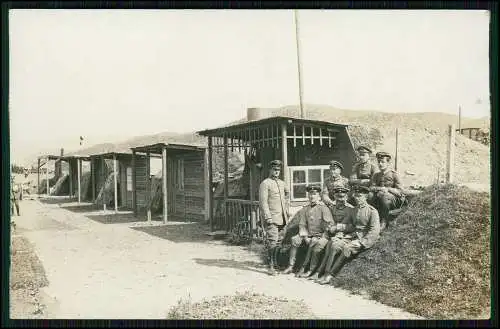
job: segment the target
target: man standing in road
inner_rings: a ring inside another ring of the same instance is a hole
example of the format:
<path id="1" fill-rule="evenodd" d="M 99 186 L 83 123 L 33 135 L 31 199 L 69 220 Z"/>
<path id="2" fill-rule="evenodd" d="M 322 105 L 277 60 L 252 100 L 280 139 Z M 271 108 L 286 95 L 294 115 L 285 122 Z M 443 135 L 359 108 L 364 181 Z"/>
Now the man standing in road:
<path id="1" fill-rule="evenodd" d="M 269 275 L 277 275 L 275 267 L 277 264 L 277 255 L 279 251 L 278 243 L 281 236 L 280 232 L 282 231 L 287 223 L 289 214 L 289 190 L 284 181 L 279 178 L 282 164 L 280 160 L 272 160 L 269 165 L 269 177 L 263 180 L 259 188 L 259 203 L 262 217 L 266 232 L 266 239 L 269 261 Z"/>
<path id="2" fill-rule="evenodd" d="M 18 187 L 20 186 L 14 182 L 14 177 L 12 177 L 11 182 L 11 192 L 10 196 L 11 200 L 11 214 L 13 217 L 14 213 L 14 207 L 18 216 L 20 216 L 20 208 L 19 201 L 21 200 L 22 196 L 22 187 Z"/>

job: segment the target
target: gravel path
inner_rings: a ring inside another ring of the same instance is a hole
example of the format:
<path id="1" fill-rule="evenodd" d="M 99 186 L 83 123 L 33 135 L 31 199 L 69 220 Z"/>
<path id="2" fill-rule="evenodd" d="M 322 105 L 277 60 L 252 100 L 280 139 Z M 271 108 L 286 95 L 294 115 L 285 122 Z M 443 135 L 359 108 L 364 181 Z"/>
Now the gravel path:
<path id="1" fill-rule="evenodd" d="M 107 224 L 98 218 L 104 214 L 100 211 L 84 212 L 73 204 L 43 204 L 35 200 L 24 200 L 22 205 L 25 216 L 20 217 L 17 223 L 18 228 L 34 245 L 38 255 L 44 265 L 50 285 L 43 292 L 48 296 L 51 316 L 57 318 L 121 318 L 164 319 L 169 309 L 181 298 L 190 298 L 194 302 L 206 298 L 246 291 L 262 293 L 272 296 L 305 301 L 318 317 L 333 319 L 418 319 L 418 316 L 348 293 L 338 288 L 321 286 L 310 281 L 282 275 L 270 278 L 260 264 L 258 256 L 241 247 L 227 245 L 222 242 L 209 240 L 202 234 L 194 235 L 190 242 L 186 237 L 190 224 L 185 224 L 140 228 L 145 224 L 128 222 Z M 167 232 L 168 239 L 160 237 L 158 232 Z M 70 206 L 72 210 L 63 209 Z"/>

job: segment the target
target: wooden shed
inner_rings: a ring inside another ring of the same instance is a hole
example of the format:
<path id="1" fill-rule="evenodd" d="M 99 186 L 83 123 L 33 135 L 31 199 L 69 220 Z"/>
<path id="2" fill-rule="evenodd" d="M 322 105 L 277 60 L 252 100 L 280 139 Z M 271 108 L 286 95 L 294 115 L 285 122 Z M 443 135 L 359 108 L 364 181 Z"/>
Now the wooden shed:
<path id="1" fill-rule="evenodd" d="M 306 186 L 310 184 L 323 184 L 328 175 L 329 161 L 338 160 L 347 168 L 351 168 L 355 159 L 355 150 L 347 129 L 347 125 L 337 124 L 329 122 L 281 116 L 273 116 L 234 124 L 219 128 L 200 131 L 200 135 L 208 137 L 208 163 L 212 165 L 212 153 L 218 148 L 222 148 L 224 152 L 224 183 L 223 210 L 221 215 L 215 217 L 213 206 L 210 210 L 209 218 L 212 230 L 231 230 L 236 221 L 243 219 L 249 222 L 250 228 L 255 235 L 259 216 L 258 193 L 260 180 L 268 176 L 267 164 L 274 159 L 280 159 L 283 163 L 283 178 L 291 192 L 291 206 L 301 206 L 307 201 Z M 228 154 L 230 150 L 243 151 L 251 156 L 246 159 L 254 164 L 261 163 L 260 169 L 250 168 L 248 193 L 246 198 L 231 198 L 228 194 Z M 209 184 L 212 185 L 212 168 L 209 168 Z M 210 192 L 210 204 L 215 205 L 213 192 Z M 259 177 L 255 178 L 257 172 Z"/>
<path id="2" fill-rule="evenodd" d="M 79 203 L 84 199 L 86 199 L 82 194 L 81 188 L 82 182 L 82 176 L 83 172 L 82 167 L 82 162 L 91 160 L 89 156 L 77 155 L 68 155 L 60 157 L 61 161 L 66 161 L 68 164 L 69 191 L 68 196 L 72 197 L 76 196 Z"/>
<path id="3" fill-rule="evenodd" d="M 49 179 L 50 174 L 49 163 L 53 161 L 54 166 L 52 179 L 57 176 L 57 168 L 61 166 L 62 157 L 56 155 L 49 154 L 43 155 L 38 157 L 37 160 L 38 164 L 37 165 L 38 170 L 37 171 L 37 189 L 39 192 L 41 187 L 40 184 L 40 180 L 41 176 L 40 175 L 41 173 L 45 175 L 46 193 L 48 195 L 50 195 L 50 177 Z M 55 184 L 55 180 L 52 184 Z"/>
<path id="4" fill-rule="evenodd" d="M 162 159 L 162 168 L 161 172 L 162 184 L 162 215 L 164 223 L 169 220 L 184 221 L 197 221 L 208 220 L 209 199 L 208 170 L 208 157 L 207 146 L 200 144 L 194 144 L 161 142 L 148 145 L 133 147 L 132 167 L 134 199 L 134 215 L 145 214 L 151 211 L 150 207 L 151 201 L 151 178 L 150 157 L 160 155 Z M 140 155 L 145 156 L 145 161 L 137 160 Z"/>
<path id="5" fill-rule="evenodd" d="M 133 209 L 133 191 L 132 166 L 133 158 L 132 151 L 122 150 L 90 155 L 91 167 L 91 185 L 92 201 L 97 204 L 96 199 L 100 191 L 104 189 L 107 180 L 110 173 L 116 173 L 113 177 L 113 192 L 111 196 L 107 196 L 104 190 L 100 204 L 107 204 L 111 201 L 113 201 L 114 210 L 124 209 L 129 210 Z M 145 156 L 140 156 L 135 159 L 140 164 L 145 166 L 146 160 Z"/>

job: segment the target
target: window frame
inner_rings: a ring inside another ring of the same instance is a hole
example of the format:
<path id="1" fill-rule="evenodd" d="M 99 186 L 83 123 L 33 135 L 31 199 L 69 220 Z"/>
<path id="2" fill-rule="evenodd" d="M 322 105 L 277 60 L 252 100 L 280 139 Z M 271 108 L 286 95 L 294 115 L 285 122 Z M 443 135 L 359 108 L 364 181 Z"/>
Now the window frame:
<path id="1" fill-rule="evenodd" d="M 307 194 L 305 198 L 295 197 L 294 192 L 294 186 L 299 186 L 303 185 L 307 186 L 310 185 L 309 178 L 309 170 L 320 170 L 321 176 L 321 187 L 323 187 L 327 176 L 325 176 L 324 171 L 330 169 L 329 165 L 309 165 L 305 166 L 288 166 L 290 181 L 290 187 L 289 185 L 290 193 L 290 201 L 294 202 L 297 201 L 308 201 Z M 304 170 L 305 174 L 305 183 L 293 183 L 293 172 L 299 172 Z"/>

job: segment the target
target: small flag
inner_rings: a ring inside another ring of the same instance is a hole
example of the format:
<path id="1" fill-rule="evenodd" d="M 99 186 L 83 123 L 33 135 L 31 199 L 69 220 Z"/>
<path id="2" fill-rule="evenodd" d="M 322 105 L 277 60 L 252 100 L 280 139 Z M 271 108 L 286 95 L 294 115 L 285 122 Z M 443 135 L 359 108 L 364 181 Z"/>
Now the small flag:
<path id="1" fill-rule="evenodd" d="M 82 145 L 84 139 L 81 135 L 80 138 L 80 145 Z"/>

